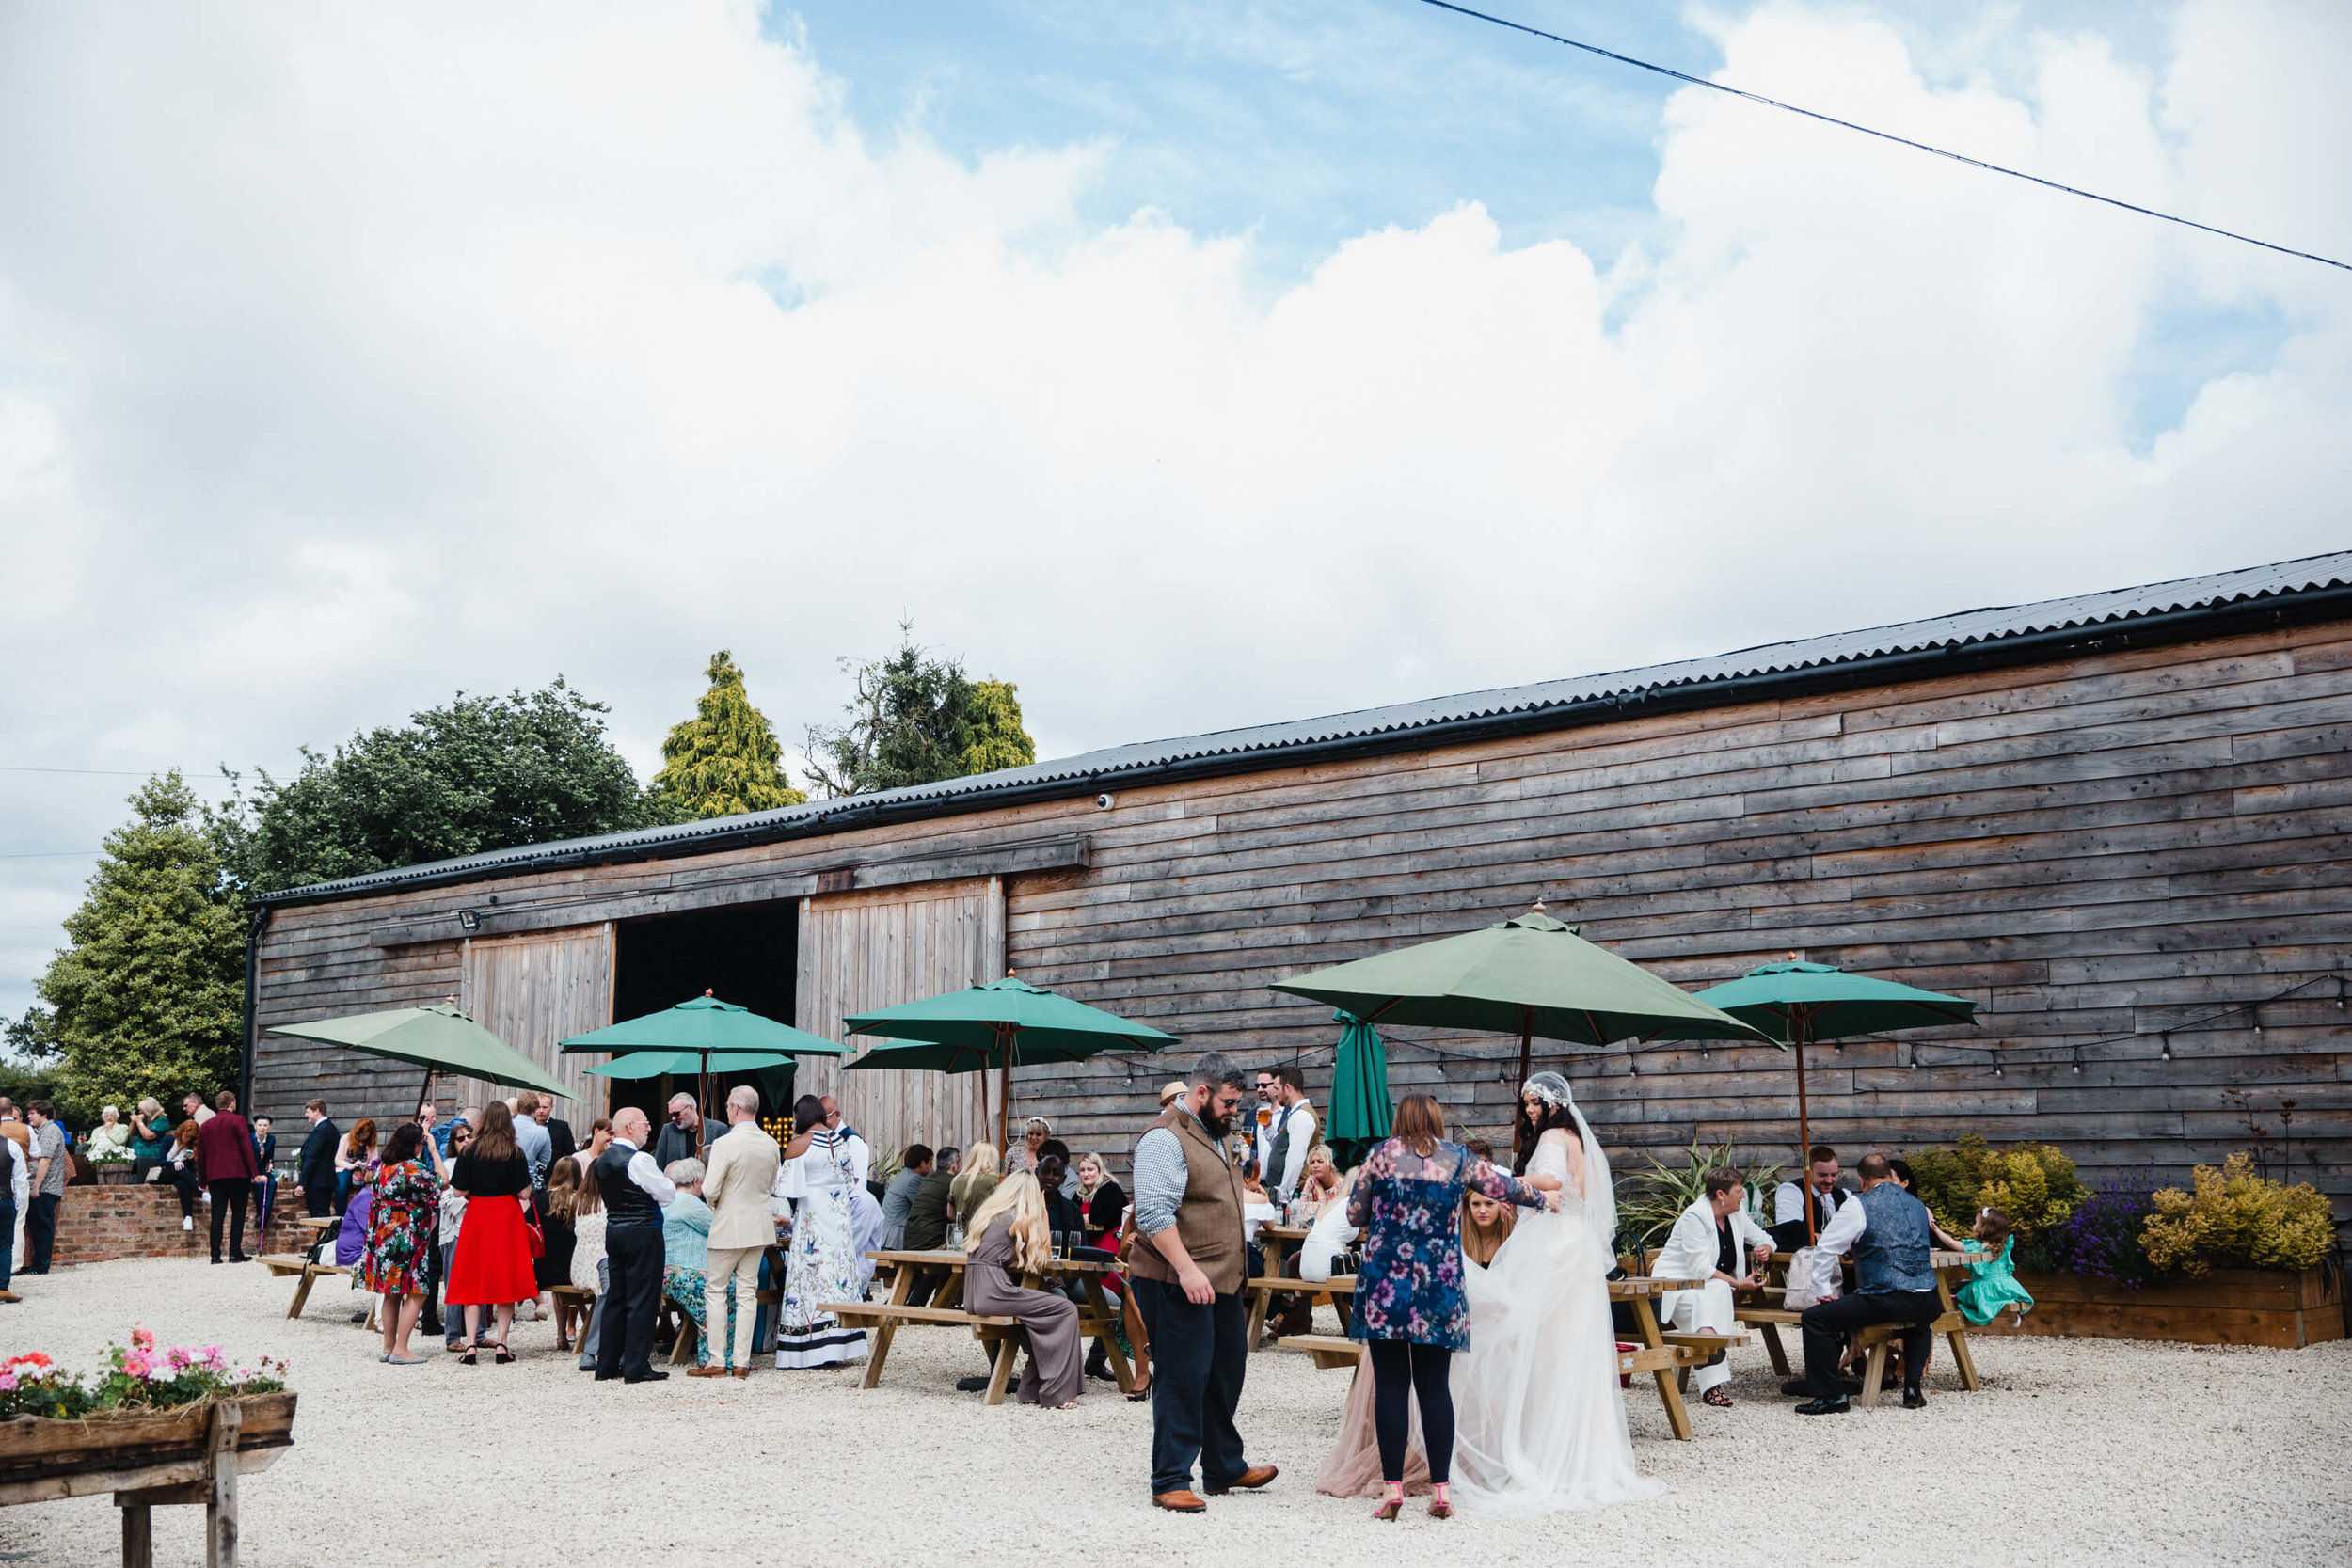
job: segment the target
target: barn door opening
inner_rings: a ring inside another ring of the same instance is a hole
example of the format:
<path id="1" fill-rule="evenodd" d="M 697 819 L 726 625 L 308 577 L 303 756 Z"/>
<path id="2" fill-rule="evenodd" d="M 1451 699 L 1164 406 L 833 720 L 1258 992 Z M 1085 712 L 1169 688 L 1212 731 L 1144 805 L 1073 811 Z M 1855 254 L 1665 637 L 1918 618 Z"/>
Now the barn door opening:
<path id="1" fill-rule="evenodd" d="M 786 1023 L 795 1020 L 798 903 L 790 900 L 729 906 L 622 922 L 617 928 L 614 1020 L 628 1020 L 675 1006 L 708 990 L 718 999 Z M 674 1091 L 699 1092 L 691 1077 L 612 1082 L 610 1109 L 631 1104 L 645 1110 L 655 1128 L 664 1125 L 666 1101 Z M 789 1115 L 793 1070 L 788 1068 L 770 1072 L 716 1076 L 710 1097 L 717 1102 L 737 1084 L 749 1083 L 762 1089 L 762 1117 Z M 715 1104 L 703 1107 L 704 1114 L 723 1123 L 723 1112 Z M 597 1114 L 608 1114 L 600 1088 Z"/>
<path id="2" fill-rule="evenodd" d="M 549 932 L 469 939 L 465 944 L 463 1009 L 476 1022 L 561 1081 L 574 1098 L 558 1105 L 555 1115 L 570 1121 L 582 1111 L 579 1130 L 602 1112 L 602 1080 L 590 1077 L 584 1069 L 600 1057 L 560 1055 L 556 1044 L 564 1037 L 601 1027 L 612 1022 L 613 928 L 610 922 Z M 515 1091 L 463 1078 L 457 1082 L 458 1106 L 482 1105 L 491 1095 L 507 1096 Z"/>
<path id="3" fill-rule="evenodd" d="M 991 877 L 881 891 L 817 895 L 802 901 L 797 1026 L 829 1038 L 843 1039 L 845 1016 L 1002 978 L 1005 959 L 1004 901 L 1000 879 Z M 993 1133 L 995 1074 L 844 1070 L 835 1064 L 803 1064 L 799 1092 L 840 1095 L 846 1121 L 866 1138 L 878 1160 L 896 1156 L 911 1142 L 961 1147 Z"/>

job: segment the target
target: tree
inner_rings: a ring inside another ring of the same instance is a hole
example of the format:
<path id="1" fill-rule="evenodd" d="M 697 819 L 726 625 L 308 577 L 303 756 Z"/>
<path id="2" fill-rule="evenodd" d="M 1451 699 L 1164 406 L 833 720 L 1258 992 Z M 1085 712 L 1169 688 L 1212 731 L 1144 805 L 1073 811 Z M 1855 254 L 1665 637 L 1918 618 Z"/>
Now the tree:
<path id="1" fill-rule="evenodd" d="M 451 704 L 412 715 L 409 724 L 357 734 L 329 757 L 304 748 L 302 772 L 282 784 L 262 773 L 250 808 L 240 794 L 214 822 L 236 881 L 254 892 L 274 890 L 522 845 L 628 830 L 655 821 L 628 765 L 605 738 L 605 705 L 588 700 L 559 678 L 544 690 L 485 698 L 458 693 Z"/>
<path id="2" fill-rule="evenodd" d="M 242 1031 L 246 917 L 242 899 L 224 877 L 224 863 L 199 800 L 176 770 L 151 780 L 130 797 L 134 818 L 109 835 L 82 905 L 64 922 L 68 942 L 35 987 L 51 1012 L 38 1021 L 27 1011 L 27 1043 L 62 1053 L 58 1091 L 83 1111 L 105 1101 L 127 1105 L 150 1094 L 173 1104 L 188 1089 L 213 1090 L 237 1083 Z"/>
<path id="3" fill-rule="evenodd" d="M 1023 728 L 1016 686 L 992 679 L 976 683 L 967 677 L 959 660 L 935 658 L 913 643 L 911 623 L 901 623 L 901 646 L 890 656 L 857 665 L 844 657 L 840 666 L 854 676 L 854 698 L 844 706 L 850 721 L 838 727 L 810 726 L 806 739 L 809 781 L 828 796 L 846 796 L 928 783 L 1035 761 L 1035 745 Z"/>
<path id="4" fill-rule="evenodd" d="M 803 804 L 808 797 L 787 784 L 781 768 L 782 752 L 768 719 L 748 701 L 743 673 L 724 649 L 712 656 L 706 672 L 710 685 L 700 699 L 696 717 L 672 727 L 662 746 L 664 764 L 647 792 L 648 810 L 660 821 L 682 822 Z"/>

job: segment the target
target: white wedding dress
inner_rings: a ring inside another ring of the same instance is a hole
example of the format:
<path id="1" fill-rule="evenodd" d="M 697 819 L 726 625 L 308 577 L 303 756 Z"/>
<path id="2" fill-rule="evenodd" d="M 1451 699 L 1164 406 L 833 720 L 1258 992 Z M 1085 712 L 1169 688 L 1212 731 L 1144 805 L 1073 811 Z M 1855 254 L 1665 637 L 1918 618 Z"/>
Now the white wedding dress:
<path id="1" fill-rule="evenodd" d="M 1609 1505 L 1660 1496 L 1664 1484 L 1637 1473 L 1615 1365 L 1614 1338 L 1606 1281 L 1615 1224 L 1607 1162 L 1580 1117 L 1590 1192 L 1579 1195 L 1569 1175 L 1565 1130 L 1547 1132 L 1525 1174 L 1558 1178 L 1564 1192 L 1560 1212 L 1524 1211 L 1488 1268 L 1464 1270 L 1470 1323 L 1470 1348 L 1454 1356 L 1451 1379 L 1456 1419 L 1452 1495 L 1465 1515 L 1522 1515 Z"/>

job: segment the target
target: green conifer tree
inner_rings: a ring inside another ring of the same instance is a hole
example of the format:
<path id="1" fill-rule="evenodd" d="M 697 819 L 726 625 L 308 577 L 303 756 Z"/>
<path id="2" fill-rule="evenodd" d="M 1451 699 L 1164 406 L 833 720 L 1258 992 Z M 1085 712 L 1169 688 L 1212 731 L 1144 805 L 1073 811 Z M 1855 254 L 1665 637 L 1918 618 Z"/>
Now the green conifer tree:
<path id="1" fill-rule="evenodd" d="M 710 685 L 700 700 L 696 717 L 672 727 L 662 746 L 664 763 L 647 792 L 648 804 L 661 820 L 678 822 L 729 816 L 804 803 L 806 795 L 787 784 L 781 768 L 782 751 L 768 720 L 749 703 L 742 671 L 733 663 L 730 652 L 723 650 L 714 655 L 706 670 Z"/>
<path id="2" fill-rule="evenodd" d="M 961 758 L 960 773 L 966 776 L 1031 765 L 1037 760 L 1035 743 L 1025 728 L 1015 684 L 991 678 L 974 684 L 964 710 L 971 734 Z"/>
<path id="3" fill-rule="evenodd" d="M 57 1090 L 71 1104 L 88 1110 L 106 1101 L 127 1106 L 149 1094 L 173 1105 L 190 1088 L 210 1094 L 237 1084 L 243 1015 L 245 908 L 223 876 L 223 862 L 198 798 L 176 770 L 149 781 L 129 798 L 135 816 L 108 836 L 84 902 L 64 923 L 70 945 L 55 958 L 36 986 L 53 1014 L 41 1022 L 64 1061 Z"/>

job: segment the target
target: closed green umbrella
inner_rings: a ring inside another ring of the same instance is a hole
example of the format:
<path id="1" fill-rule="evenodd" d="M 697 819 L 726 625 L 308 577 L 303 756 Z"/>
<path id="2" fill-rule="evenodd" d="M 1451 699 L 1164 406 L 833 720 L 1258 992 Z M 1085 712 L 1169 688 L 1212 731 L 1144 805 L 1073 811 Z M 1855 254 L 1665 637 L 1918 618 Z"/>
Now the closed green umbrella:
<path id="1" fill-rule="evenodd" d="M 1364 1022 L 1513 1034 L 1521 1037 L 1520 1076 L 1523 1082 L 1530 1068 L 1533 1037 L 1597 1046 L 1675 1026 L 1689 1030 L 1691 1037 L 1765 1039 L 1758 1029 L 1581 938 L 1576 929 L 1546 914 L 1539 904 L 1530 912 L 1478 930 L 1395 950 L 1281 982 L 1270 989 L 1334 1006 Z"/>
<path id="2" fill-rule="evenodd" d="M 1791 960 L 1756 967 L 1740 978 L 1700 992 L 1696 998 L 1751 1024 L 1776 1042 L 1793 1046 L 1799 1109 L 1798 1166 L 1804 1171 L 1809 1141 L 1809 1116 L 1804 1075 L 1804 1046 L 1811 1043 L 1902 1029 L 1975 1022 L 1973 1002 L 1862 974 L 1850 974 L 1835 966 Z M 1676 1039 L 1702 1037 L 1668 1027 L 1648 1037 Z M 1810 1202 L 1806 1206 L 1808 1238 L 1814 1234 Z"/>
<path id="3" fill-rule="evenodd" d="M 1350 1013 L 1340 1010 L 1333 1019 L 1343 1026 L 1337 1050 L 1327 1133 L 1331 1140 L 1367 1143 L 1386 1138 L 1391 1131 L 1392 1108 L 1384 1045 L 1375 1027 Z"/>
<path id="4" fill-rule="evenodd" d="M 429 1091 L 434 1071 L 480 1078 L 501 1085 L 530 1088 L 565 1098 L 572 1098 L 562 1083 L 452 1005 L 437 1005 L 271 1026 L 271 1033 L 345 1046 L 366 1053 L 425 1067 L 424 1090 Z"/>
<path id="5" fill-rule="evenodd" d="M 1008 975 L 1001 980 L 847 1018 L 849 1034 L 885 1037 L 883 1042 L 845 1066 L 849 1069 L 931 1069 L 952 1074 L 993 1069 L 1000 1072 L 1000 1148 L 1009 1121 L 1009 1070 L 1012 1066 L 1077 1061 L 1108 1050 L 1129 1049 L 1154 1053 L 1177 1041 L 1177 1037 L 1126 1020 Z"/>

